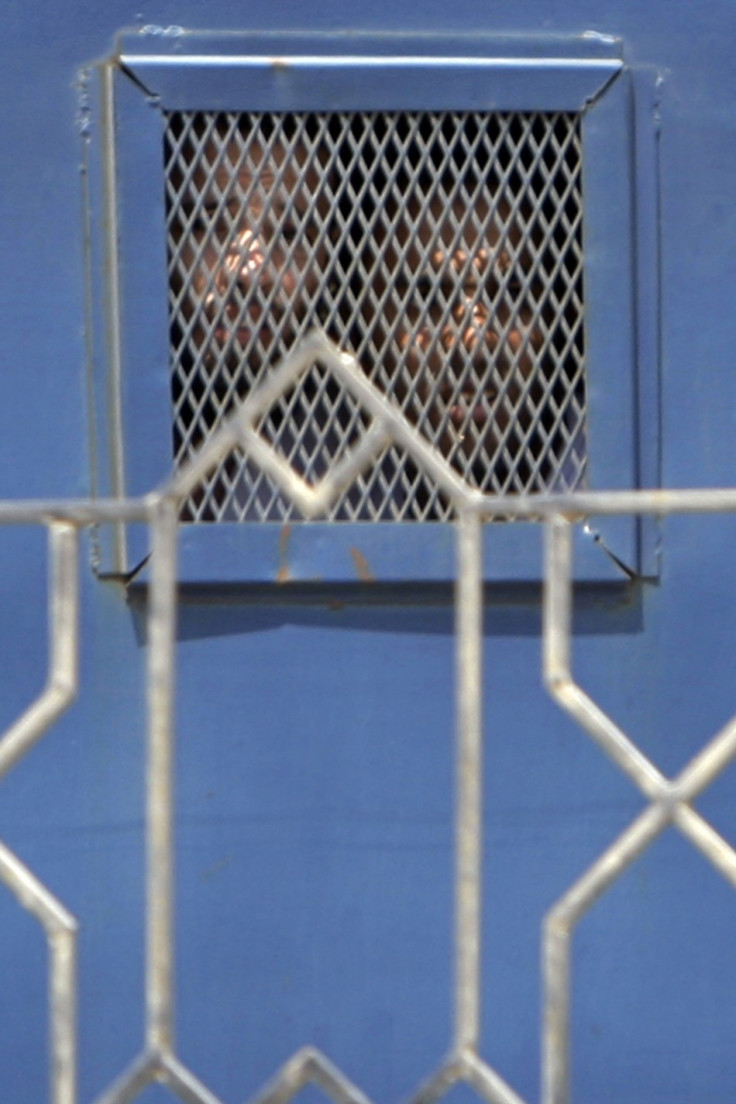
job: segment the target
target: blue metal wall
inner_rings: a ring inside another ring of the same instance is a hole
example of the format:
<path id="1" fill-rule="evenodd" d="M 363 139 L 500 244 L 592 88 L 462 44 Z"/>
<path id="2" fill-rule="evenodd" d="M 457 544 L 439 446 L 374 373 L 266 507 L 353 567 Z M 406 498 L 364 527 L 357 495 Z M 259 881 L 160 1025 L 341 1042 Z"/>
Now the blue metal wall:
<path id="1" fill-rule="evenodd" d="M 183 1059 L 228 1103 L 247 1098 L 301 1043 L 315 1042 L 376 1101 L 398 1101 L 438 1064 L 449 1043 L 452 927 L 452 614 L 446 595 L 420 590 L 397 608 L 380 589 L 334 593 L 325 589 L 186 601 L 180 623 L 178 927 L 179 1048 Z M 664 486 L 727 485 L 736 473 L 736 374 L 732 369 L 736 240 L 736 79 L 732 59 L 736 12 L 732 3 L 590 2 L 493 4 L 472 0 L 379 0 L 358 10 L 344 2 L 198 3 L 9 3 L 3 14 L 0 134 L 4 180 L 0 226 L 0 497 L 76 495 L 90 492 L 84 344 L 84 277 L 76 74 L 80 64 L 109 53 L 116 30 L 150 23 L 201 28 L 605 33 L 622 36 L 628 63 L 659 78 L 661 282 L 662 480 Z M 93 1100 L 139 1050 L 142 1038 L 144 639 L 140 605 L 84 572 L 81 696 L 72 711 L 5 780 L 0 791 L 0 834 L 80 919 L 81 1100 Z M 642 807 L 630 785 L 551 703 L 540 686 L 539 596 L 499 588 L 489 594 L 487 617 L 486 913 L 483 1053 L 527 1100 L 539 1095 L 539 928 L 542 915 Z M 736 1088 L 736 896 L 679 837 L 668 833 L 596 906 L 575 935 L 574 1094 L 579 1101 L 722 1104 Z M 668 521 L 663 527 L 658 583 L 583 592 L 579 599 L 575 660 L 581 683 L 668 774 L 675 772 L 736 709 L 735 522 L 713 518 Z M 9 894 L 0 894 L 0 1096 L 13 1104 L 35 1104 L 47 1094 L 45 952 L 41 934 Z M 0 533 L 0 722 L 9 723 L 41 688 L 46 664 L 45 549 L 39 533 L 21 530 Z M 727 839 L 734 834 L 734 782 L 730 771 L 697 804 Z M 146 1104 L 170 1098 L 150 1089 Z"/>

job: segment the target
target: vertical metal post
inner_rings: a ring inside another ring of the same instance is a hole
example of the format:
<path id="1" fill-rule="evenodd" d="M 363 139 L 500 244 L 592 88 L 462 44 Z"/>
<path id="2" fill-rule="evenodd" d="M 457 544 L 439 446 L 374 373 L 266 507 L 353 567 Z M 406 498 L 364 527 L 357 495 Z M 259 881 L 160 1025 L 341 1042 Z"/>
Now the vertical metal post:
<path id="1" fill-rule="evenodd" d="M 544 1017 L 542 1095 L 543 1104 L 566 1104 L 569 1099 L 569 1041 L 570 985 L 569 932 L 552 913 L 545 921 L 544 954 Z M 545 562 L 543 614 L 544 624 L 544 672 L 547 685 L 553 691 L 569 679 L 570 639 L 572 608 L 571 570 L 572 566 L 572 535 L 570 523 L 560 517 L 554 517 L 545 526 Z"/>
<path id="2" fill-rule="evenodd" d="M 77 923 L 64 909 L 63 922 L 48 938 L 50 958 L 50 1032 L 52 1100 L 54 1104 L 76 1104 L 77 1098 L 76 1072 L 77 1068 L 77 962 L 76 945 Z"/>
<path id="3" fill-rule="evenodd" d="M 170 500 L 161 499 L 152 527 L 151 578 L 148 625 L 149 730 L 147 781 L 147 1040 L 150 1050 L 169 1054 L 173 1045 L 173 902 L 173 733 L 174 647 L 176 627 L 176 609 L 177 507 Z"/>
<path id="4" fill-rule="evenodd" d="M 104 149 L 103 166 L 104 188 L 105 258 L 107 285 L 106 318 L 109 365 L 107 403 L 110 428 L 110 486 L 113 497 L 123 498 L 125 494 L 125 473 L 123 449 L 123 424 L 121 400 L 122 361 L 121 348 L 121 321 L 120 266 L 118 232 L 118 203 L 115 92 L 114 82 L 116 69 L 112 63 L 106 63 L 102 68 L 101 90 Z M 127 565 L 127 538 L 125 525 L 117 520 L 113 526 L 114 539 L 113 546 L 115 570 L 124 571 Z"/>
<path id="5" fill-rule="evenodd" d="M 78 531 L 74 525 L 64 522 L 53 522 L 49 528 L 50 576 L 49 583 L 49 659 L 47 680 L 43 692 L 5 732 L 0 740 L 0 779 L 25 755 L 72 703 L 77 693 L 78 677 L 78 622 L 79 594 L 78 571 Z"/>
<path id="6" fill-rule="evenodd" d="M 76 695 L 78 683 L 78 635 L 79 601 L 78 558 L 79 535 L 77 527 L 72 524 L 58 521 L 51 524 L 49 531 L 49 543 L 51 563 L 50 574 L 50 622 L 51 628 L 50 645 L 49 684 L 64 692 L 68 699 L 66 705 L 70 703 Z"/>
<path id="7" fill-rule="evenodd" d="M 482 570 L 482 528 L 479 516 L 467 511 L 461 514 L 458 524 L 458 571 L 456 583 L 457 788 L 456 839 L 456 1001 L 455 1044 L 457 1051 L 477 1051 L 480 1023 L 482 808 L 482 631 L 483 609 Z"/>
<path id="8" fill-rule="evenodd" d="M 56 1104 L 75 1104 L 77 1096 L 76 1076 L 77 1064 L 77 1026 L 76 919 L 56 902 L 55 908 L 47 925 L 50 960 L 50 1016 L 52 1100 Z M 49 688 L 58 695 L 58 712 L 63 711 L 76 695 L 78 683 L 79 591 L 79 535 L 77 527 L 64 521 L 50 525 L 49 538 L 51 559 L 50 600 L 50 620 L 51 624 Z"/>
<path id="9" fill-rule="evenodd" d="M 44 928 L 49 951 L 49 1002 L 50 1098 L 51 1104 L 76 1104 L 76 1004 L 76 948 L 77 922 L 70 912 L 58 901 L 40 881 L 4 844 L 0 841 L 0 880 L 9 887 L 21 905 L 29 911 Z"/>

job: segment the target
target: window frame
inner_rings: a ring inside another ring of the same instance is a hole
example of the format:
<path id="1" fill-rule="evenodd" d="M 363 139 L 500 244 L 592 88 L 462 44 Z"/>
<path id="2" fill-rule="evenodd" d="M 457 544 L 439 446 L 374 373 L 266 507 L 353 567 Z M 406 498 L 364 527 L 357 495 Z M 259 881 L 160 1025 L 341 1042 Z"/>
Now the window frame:
<path id="1" fill-rule="evenodd" d="M 166 479 L 173 466 L 163 162 L 165 111 L 455 110 L 580 112 L 583 152 L 585 327 L 587 406 L 587 487 L 595 490 L 657 485 L 658 374 L 656 269 L 648 245 L 656 258 L 656 156 L 645 85 L 623 62 L 621 41 L 594 33 L 568 38 L 417 37 L 350 34 L 211 34 L 147 28 L 120 36 L 114 56 L 95 69 L 99 141 L 88 141 L 89 198 L 87 231 L 90 265 L 90 405 L 95 494 L 116 496 L 145 494 Z M 217 522 L 182 525 L 180 576 L 183 583 L 228 585 L 295 580 L 345 583 L 370 577 L 386 582 L 448 580 L 454 572 L 453 525 L 440 522 Z M 608 518 L 579 525 L 576 578 L 600 583 L 657 571 L 655 526 L 626 518 Z M 541 576 L 539 526 L 532 523 L 492 523 L 485 530 L 486 576 L 495 582 L 536 582 Z M 144 534 L 123 526 L 100 533 L 98 570 L 102 574 L 129 575 L 147 556 Z"/>

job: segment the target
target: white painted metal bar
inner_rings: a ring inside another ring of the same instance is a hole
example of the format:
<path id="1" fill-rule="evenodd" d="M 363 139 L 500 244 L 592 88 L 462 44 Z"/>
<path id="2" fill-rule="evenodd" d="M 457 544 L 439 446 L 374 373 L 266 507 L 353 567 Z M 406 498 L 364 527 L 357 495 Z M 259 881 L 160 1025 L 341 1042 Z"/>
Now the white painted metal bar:
<path id="1" fill-rule="evenodd" d="M 49 951 L 49 992 L 50 1014 L 49 1028 L 50 1050 L 50 1099 L 53 1104 L 76 1104 L 77 1038 L 76 1008 L 77 1002 L 76 957 L 77 922 L 70 912 L 61 904 L 39 880 L 4 844 L 0 843 L 0 878 L 14 894 L 17 899 L 42 925 L 46 934 Z"/>
<path id="2" fill-rule="evenodd" d="M 464 513 L 458 521 L 458 567 L 456 585 L 456 666 L 457 726 L 456 886 L 455 951 L 456 958 L 455 1047 L 458 1052 L 478 1050 L 480 1011 L 482 879 L 483 708 L 482 703 L 482 670 L 483 608 L 481 527 L 478 517 Z"/>
<path id="3" fill-rule="evenodd" d="M 274 1077 L 254 1098 L 253 1104 L 286 1104 L 308 1084 L 313 1084 L 319 1087 L 337 1104 L 371 1104 L 369 1098 L 348 1079 L 323 1053 L 313 1046 L 305 1046 L 291 1056 Z"/>
<path id="4" fill-rule="evenodd" d="M 50 958 L 49 987 L 50 1011 L 51 1097 L 52 1104 L 77 1104 L 77 921 L 65 911 L 65 922 L 63 926 L 47 935 Z"/>
<path id="5" fill-rule="evenodd" d="M 75 699 L 78 686 L 79 586 L 78 530 L 65 520 L 48 524 L 49 548 L 49 663 L 45 689 L 33 704 L 6 731 L 0 740 L 0 779 L 35 746 Z M 44 927 L 49 949 L 49 981 L 51 1081 L 50 1098 L 54 1104 L 76 1104 L 76 1011 L 77 999 L 76 954 L 77 922 L 71 914 L 6 846 L 0 843 L 0 877 L 20 902 Z"/>
<path id="6" fill-rule="evenodd" d="M 104 242 L 107 285 L 105 326 L 109 369 L 106 399 L 111 428 L 110 441 L 109 479 L 113 496 L 122 499 L 126 492 L 122 400 L 123 390 L 120 274 L 118 200 L 117 130 L 115 83 L 118 75 L 117 66 L 108 62 L 101 67 L 103 159 L 105 236 Z M 119 521 L 113 524 L 115 568 L 120 571 L 124 570 L 127 559 L 127 533 L 124 525 Z"/>
<path id="7" fill-rule="evenodd" d="M 68 522 L 54 522 L 49 527 L 50 561 L 49 601 L 49 668 L 44 691 L 5 732 L 0 740 L 0 779 L 41 739 L 51 726 L 69 707 L 76 696 L 78 680 L 78 534 L 76 528 Z"/>
<path id="8" fill-rule="evenodd" d="M 174 658 L 176 619 L 177 503 L 163 498 L 153 525 L 151 579 L 148 620 L 149 735 L 147 777 L 147 837 L 148 865 L 147 964 L 146 987 L 148 1048 L 155 1052 L 170 1053 L 173 1045 L 173 726 Z"/>

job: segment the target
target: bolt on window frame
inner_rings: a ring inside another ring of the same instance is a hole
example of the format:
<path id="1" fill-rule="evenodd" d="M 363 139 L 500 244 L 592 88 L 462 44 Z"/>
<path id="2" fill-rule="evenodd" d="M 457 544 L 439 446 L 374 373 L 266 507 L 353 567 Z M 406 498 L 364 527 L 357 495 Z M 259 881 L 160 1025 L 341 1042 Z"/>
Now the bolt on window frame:
<path id="1" fill-rule="evenodd" d="M 163 142 L 167 111 L 398 111 L 579 112 L 583 154 L 587 487 L 624 489 L 658 485 L 658 381 L 656 243 L 657 172 L 649 79 L 623 64 L 621 42 L 595 33 L 567 39 L 422 38 L 352 35 L 349 55 L 339 35 L 218 35 L 169 29 L 120 35 L 115 55 L 97 67 L 98 129 L 88 146 L 91 364 L 89 375 L 95 489 L 102 494 L 135 494 L 166 478 L 173 464 Z M 182 541 L 182 580 L 192 583 L 262 583 L 285 579 L 355 582 L 355 547 L 375 578 L 387 581 L 443 581 L 452 577 L 452 540 L 446 524 L 379 522 L 331 525 L 327 540 L 324 523 L 224 522 L 187 526 Z M 619 582 L 628 575 L 656 574 L 656 526 L 620 518 L 586 518 L 576 527 L 578 579 Z M 538 580 L 539 525 L 500 523 L 486 528 L 485 575 L 494 581 L 532 583 Z M 148 554 L 144 538 L 132 527 L 101 532 L 99 570 L 106 575 L 133 572 Z"/>

